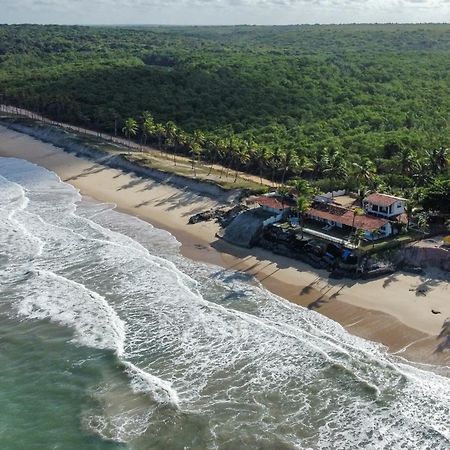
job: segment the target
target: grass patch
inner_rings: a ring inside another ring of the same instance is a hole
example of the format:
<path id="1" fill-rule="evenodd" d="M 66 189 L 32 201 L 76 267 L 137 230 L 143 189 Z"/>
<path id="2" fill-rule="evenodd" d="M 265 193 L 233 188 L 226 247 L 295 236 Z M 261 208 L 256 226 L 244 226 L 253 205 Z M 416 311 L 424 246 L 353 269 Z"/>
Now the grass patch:
<path id="1" fill-rule="evenodd" d="M 376 241 L 373 243 L 369 242 L 362 245 L 358 248 L 363 252 L 369 254 L 400 247 L 412 242 L 419 240 L 423 238 L 423 234 L 415 231 L 410 231 L 410 232 L 393 237 L 386 238 L 382 240 Z"/>
<path id="2" fill-rule="evenodd" d="M 163 172 L 177 175 L 189 178 L 198 181 L 211 183 L 216 185 L 225 190 L 242 189 L 249 190 L 253 192 L 266 192 L 268 187 L 242 177 L 238 175 L 235 182 L 235 174 L 230 172 L 226 177 L 226 170 L 223 171 L 215 169 L 211 170 L 206 166 L 202 164 L 196 164 L 195 172 L 196 176 L 194 176 L 194 171 L 188 158 L 181 156 L 176 156 L 176 166 L 173 161 L 173 154 L 163 153 L 167 157 L 161 156 L 160 152 L 148 153 L 141 153 L 132 151 L 125 154 L 126 159 L 141 166 L 146 167 Z"/>

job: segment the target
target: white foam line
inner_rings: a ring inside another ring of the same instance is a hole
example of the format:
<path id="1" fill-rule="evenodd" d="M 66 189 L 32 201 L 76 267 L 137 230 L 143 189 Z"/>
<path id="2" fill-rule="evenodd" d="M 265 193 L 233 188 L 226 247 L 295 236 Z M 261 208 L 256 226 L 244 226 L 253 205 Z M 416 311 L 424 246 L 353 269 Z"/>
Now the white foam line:
<path id="1" fill-rule="evenodd" d="M 22 201 L 18 208 L 18 209 L 11 210 L 7 216 L 8 220 L 15 223 L 18 228 L 22 231 L 24 235 L 29 237 L 31 241 L 36 242 L 38 247 L 36 256 L 40 256 L 45 245 L 43 241 L 29 232 L 23 224 L 13 217 L 20 211 L 25 211 L 29 203 L 29 199 L 26 195 L 26 191 L 24 187 L 19 184 L 8 179 L 0 175 L 0 178 L 13 185 L 19 189 L 22 195 Z"/>
<path id="2" fill-rule="evenodd" d="M 198 282 L 182 272 L 176 267 L 174 263 L 170 261 L 155 255 L 151 255 L 149 251 L 138 242 L 127 236 L 117 232 L 108 229 L 85 217 L 79 216 L 72 212 L 71 215 L 76 218 L 89 224 L 92 228 L 105 234 L 124 237 L 137 244 L 137 246 L 132 249 L 140 253 L 141 257 L 149 263 L 156 263 L 160 268 L 176 275 L 176 277 L 182 286 L 185 286 L 183 281 L 188 280 L 193 284 L 197 286 Z M 70 228 L 48 222 L 39 215 L 35 213 L 28 213 L 35 216 L 42 223 L 48 226 L 68 232 L 84 240 L 92 242 L 97 242 L 102 244 L 124 249 L 128 251 L 131 247 L 118 242 L 84 236 L 84 235 Z M 192 292 L 188 287 L 189 292 Z"/>
<path id="3" fill-rule="evenodd" d="M 172 387 L 171 383 L 144 371 L 128 361 L 124 361 L 125 370 L 131 380 L 131 387 L 135 393 L 150 393 L 153 399 L 162 404 L 167 404 L 178 409 L 179 407 L 179 400 L 177 391 Z"/>
<path id="4" fill-rule="evenodd" d="M 391 354 L 396 355 L 403 353 L 410 347 L 418 343 L 429 339 L 429 337 L 427 336 L 422 338 L 421 338 L 411 342 L 397 351 L 396 352 L 392 352 Z"/>
<path id="5" fill-rule="evenodd" d="M 324 319 L 323 315 L 315 311 L 308 310 L 302 306 L 293 303 L 268 291 L 267 290 L 269 296 L 275 300 L 285 308 L 291 311 L 299 308 L 317 316 L 323 321 Z M 329 344 L 333 346 L 332 342 L 336 342 L 336 339 L 332 336 L 319 328 L 313 323 L 309 321 L 304 317 L 301 318 L 308 323 L 308 325 L 316 331 L 319 336 L 326 337 Z M 355 346 L 347 343 L 344 345 L 354 351 L 355 349 L 363 354 L 371 360 L 375 360 L 379 363 L 382 361 L 372 356 L 374 355 L 365 348 L 361 346 Z M 362 339 L 352 335 L 352 338 L 361 342 L 368 342 L 373 347 L 386 349 L 386 347 L 382 344 L 367 340 L 362 340 Z M 337 322 L 333 321 L 333 325 L 339 329 L 344 333 L 349 334 L 342 325 Z M 390 362 L 386 361 L 385 366 L 398 369 L 396 365 Z M 341 348 L 337 343 L 337 349 Z M 402 371 L 398 371 L 403 375 L 405 375 Z M 349 353 L 343 350 L 343 353 Z M 389 355 L 387 351 L 385 355 Z"/>
<path id="6" fill-rule="evenodd" d="M 233 318 L 237 316 L 248 323 L 261 325 L 286 337 L 292 338 L 305 344 L 323 356 L 329 361 L 337 363 L 338 361 L 332 358 L 323 350 L 312 342 L 295 334 L 283 331 L 278 326 L 272 325 L 268 322 L 279 324 L 269 319 L 258 318 L 252 315 L 222 306 L 204 299 L 199 292 L 195 292 L 185 285 L 184 281 L 188 280 L 195 285 L 199 284 L 193 279 L 179 270 L 172 262 L 160 257 L 150 254 L 148 250 L 139 243 L 126 236 L 125 237 L 138 244 L 134 249 L 138 251 L 145 260 L 151 263 L 157 262 L 160 268 L 167 271 L 176 276 L 178 282 L 185 292 L 193 296 L 200 302 L 213 309 Z M 114 246 L 119 248 L 128 249 L 129 247 L 118 242 L 86 237 L 80 233 L 68 228 L 46 222 L 41 216 L 34 214 L 38 219 L 49 226 L 64 230 L 86 240 Z M 350 353 L 342 347 L 336 343 L 334 339 L 329 335 L 320 330 L 314 325 L 308 322 L 308 324 L 320 334 L 329 338 L 328 344 L 336 350 L 350 357 Z M 123 237 L 124 235 L 105 228 L 91 220 L 71 213 L 75 217 L 88 223 L 96 230 L 114 236 L 118 235 Z M 317 336 L 305 330 L 301 331 L 312 340 L 318 340 Z M 295 332 L 299 330 L 288 324 L 280 324 Z M 277 299 L 283 300 L 277 296 Z M 286 306 L 285 302 L 281 302 Z"/>
<path id="7" fill-rule="evenodd" d="M 361 322 L 363 322 L 364 319 L 359 319 L 361 320 L 358 320 L 352 323 L 345 325 L 345 328 L 349 328 L 354 326 Z"/>
<path id="8" fill-rule="evenodd" d="M 51 301 L 45 300 L 45 294 L 32 296 L 23 300 L 19 307 L 19 312 L 28 317 L 41 319 L 46 318 L 74 329 L 79 335 L 83 344 L 89 346 L 96 348 L 108 348 L 114 351 L 119 358 L 124 352 L 125 330 L 124 323 L 109 304 L 104 297 L 95 292 L 90 290 L 81 284 L 50 271 L 42 269 L 30 272 L 37 277 L 42 276 L 52 279 L 76 289 L 84 293 L 93 300 L 93 305 L 97 302 L 109 318 L 107 325 L 110 326 L 113 333 L 113 341 L 108 346 L 102 345 L 95 345 L 93 340 L 87 340 L 88 336 L 82 334 L 83 326 L 86 322 L 79 321 L 79 312 L 92 313 L 96 311 L 89 311 L 89 304 L 86 303 L 78 305 L 82 308 L 77 310 L 72 303 L 72 311 L 66 311 L 67 301 L 61 298 L 57 295 L 55 299 L 60 300 L 59 304 Z M 38 306 L 37 310 L 33 307 Z M 70 313 L 74 313 L 71 317 Z M 86 325 L 93 325 L 89 323 Z"/>
<path id="9" fill-rule="evenodd" d="M 299 340 L 300 338 L 291 333 L 286 333 L 275 326 L 267 324 L 265 320 L 258 319 L 254 316 L 244 313 L 239 313 L 235 310 L 231 310 L 215 303 L 206 301 L 198 292 L 193 292 L 189 287 L 184 284 L 184 281 L 188 280 L 195 285 L 199 284 L 193 279 L 179 270 L 172 262 L 160 257 L 150 254 L 148 250 L 139 243 L 133 240 L 138 246 L 134 249 L 139 251 L 147 261 L 153 263 L 158 262 L 161 269 L 169 271 L 168 264 L 172 270 L 170 272 L 176 276 L 177 280 L 187 293 L 192 295 L 205 304 L 230 316 L 238 315 L 242 319 L 250 323 L 257 323 L 262 324 L 273 331 L 275 331 L 289 337 Z M 34 214 L 41 222 L 51 227 L 62 229 L 83 239 L 108 245 L 112 245 L 121 248 L 128 249 L 128 246 L 116 242 L 94 238 L 88 238 L 81 234 L 69 228 L 49 223 L 43 219 L 40 215 Z M 124 235 L 105 228 L 91 220 L 75 214 L 76 209 L 69 214 L 79 219 L 86 221 L 96 230 L 114 236 L 119 235 L 123 237 Z M 318 352 L 329 358 L 326 352 L 311 343 L 300 340 Z M 337 350 L 349 356 L 348 352 L 336 344 L 330 343 Z M 307 335 L 316 339 L 317 337 L 303 330 Z M 60 183 L 65 183 L 56 175 Z M 295 328 L 287 324 L 282 324 L 291 328 Z M 132 240 L 130 237 L 125 238 Z"/>
<path id="10" fill-rule="evenodd" d="M 47 270 L 40 270 L 36 272 L 38 276 L 46 276 L 57 280 L 84 292 L 94 300 L 99 301 L 102 306 L 108 314 L 108 325 L 112 330 L 114 338 L 114 351 L 119 360 L 126 367 L 126 372 L 130 378 L 132 390 L 136 393 L 147 393 L 151 394 L 152 398 L 159 403 L 171 405 L 178 408 L 179 399 L 176 390 L 172 388 L 170 383 L 144 371 L 130 362 L 121 359 L 124 355 L 124 348 L 126 336 L 125 331 L 125 325 L 114 310 L 104 298 L 100 295 L 81 284 Z M 51 320 L 76 329 L 79 332 L 84 329 L 63 312 L 56 311 L 56 315 L 52 315 L 52 311 L 47 308 L 46 314 Z M 33 306 L 36 299 L 30 303 L 22 304 L 20 311 L 21 313 L 33 317 Z M 93 341 L 90 344 L 86 339 L 83 343 L 89 346 L 98 347 Z M 101 344 L 99 348 L 104 348 Z M 74 318 L 78 319 L 77 314 Z"/>
<path id="11" fill-rule="evenodd" d="M 94 228 L 106 234 L 124 236 L 138 245 L 133 249 L 139 251 L 146 260 L 152 263 L 159 262 L 159 266 L 164 270 L 169 271 L 175 275 L 181 286 L 186 292 L 192 295 L 198 300 L 209 307 L 234 318 L 237 316 L 242 320 L 252 324 L 256 323 L 285 336 L 299 340 L 324 356 L 328 360 L 340 364 L 340 363 L 332 358 L 324 351 L 306 340 L 301 338 L 295 334 L 284 332 L 278 327 L 270 324 L 267 322 L 274 322 L 270 319 L 262 319 L 246 313 L 228 309 L 215 303 L 207 301 L 197 292 L 193 291 L 183 283 L 187 280 L 194 284 L 198 283 L 187 275 L 180 271 L 172 262 L 160 257 L 151 254 L 138 242 L 120 233 L 115 232 L 104 227 L 87 218 L 82 217 L 75 214 L 76 206 L 74 202 L 75 209 L 71 213 L 73 216 L 86 221 Z M 128 246 L 116 242 L 93 238 L 87 238 L 81 234 L 65 227 L 47 223 L 40 216 L 36 215 L 43 222 L 52 227 L 63 229 L 76 235 L 84 239 L 100 242 L 104 244 L 128 249 Z M 350 356 L 349 352 L 336 343 L 335 339 L 312 323 L 306 320 L 309 326 L 315 330 L 318 334 L 327 338 L 327 343 L 342 353 Z M 286 308 L 292 309 L 300 307 L 288 302 L 284 299 L 273 294 L 268 293 Z M 408 377 L 412 375 L 410 371 L 406 374 L 398 365 L 385 361 L 383 365 L 394 369 L 403 376 Z M 351 347 L 366 355 L 370 360 L 375 361 L 379 364 L 383 362 L 376 358 L 364 348 L 351 346 Z M 317 340 L 318 336 L 302 330 L 308 336 Z M 288 324 L 281 324 L 284 326 L 297 332 L 296 328 Z M 335 322 L 334 324 L 344 332 L 344 328 Z M 60 178 L 56 176 L 60 182 L 65 184 Z M 317 314 L 313 311 L 309 312 Z M 417 380 L 417 377 L 412 377 Z"/>

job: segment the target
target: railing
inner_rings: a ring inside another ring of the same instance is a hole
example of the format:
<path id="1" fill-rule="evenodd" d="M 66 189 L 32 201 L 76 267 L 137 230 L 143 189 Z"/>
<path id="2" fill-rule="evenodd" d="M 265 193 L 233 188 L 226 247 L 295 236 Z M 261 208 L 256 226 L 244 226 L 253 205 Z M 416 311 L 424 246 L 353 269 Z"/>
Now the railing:
<path id="1" fill-rule="evenodd" d="M 345 247 L 353 249 L 359 248 L 357 246 L 349 241 L 342 238 L 338 238 L 322 232 L 308 228 L 304 228 L 304 232 L 313 236 L 335 243 L 345 245 Z"/>

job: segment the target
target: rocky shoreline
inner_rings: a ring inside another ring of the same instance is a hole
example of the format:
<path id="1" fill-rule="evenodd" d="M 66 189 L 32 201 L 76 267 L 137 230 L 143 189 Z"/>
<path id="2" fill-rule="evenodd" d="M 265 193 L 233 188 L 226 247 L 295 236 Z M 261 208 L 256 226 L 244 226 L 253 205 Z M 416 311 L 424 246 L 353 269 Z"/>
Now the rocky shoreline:
<path id="1" fill-rule="evenodd" d="M 360 279 L 365 280 L 388 276 L 400 271 L 420 275 L 424 273 L 424 268 L 430 265 L 448 271 L 450 270 L 450 252 L 443 249 L 420 248 L 417 244 L 412 244 L 393 250 L 389 250 L 389 254 L 376 257 L 369 255 L 363 255 L 357 252 L 347 257 L 345 262 L 339 258 L 339 246 L 334 244 L 321 244 L 315 239 L 307 238 L 299 239 L 298 234 L 291 230 L 282 230 L 279 226 L 269 225 L 259 231 L 251 246 L 258 247 L 278 255 L 301 261 L 316 269 L 329 271 L 329 277 L 335 279 Z M 190 224 L 206 221 L 216 221 L 222 229 L 216 236 L 227 239 L 225 230 L 241 213 L 250 209 L 245 205 L 241 203 L 230 208 L 224 207 L 203 211 L 192 216 L 189 220 Z"/>

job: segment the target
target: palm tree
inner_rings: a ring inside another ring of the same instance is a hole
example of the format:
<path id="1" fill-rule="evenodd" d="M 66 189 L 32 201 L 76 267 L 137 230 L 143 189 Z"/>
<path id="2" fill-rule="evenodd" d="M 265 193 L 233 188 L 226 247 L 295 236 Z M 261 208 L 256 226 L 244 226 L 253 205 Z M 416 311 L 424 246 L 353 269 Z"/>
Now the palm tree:
<path id="1" fill-rule="evenodd" d="M 227 159 L 226 164 L 225 164 L 227 169 L 226 172 L 226 177 L 228 178 L 230 168 L 232 168 L 233 164 L 237 159 L 237 156 L 239 152 L 239 147 L 240 143 L 239 139 L 236 136 L 232 135 L 229 138 L 227 146 Z"/>
<path id="2" fill-rule="evenodd" d="M 450 163 L 450 158 L 449 149 L 441 146 L 437 150 L 436 148 L 430 151 L 426 151 L 427 157 L 427 165 L 430 172 L 432 176 L 438 175 L 440 173 L 446 170 Z"/>
<path id="3" fill-rule="evenodd" d="M 312 164 L 310 160 L 306 155 L 302 154 L 298 155 L 297 156 L 297 168 L 299 175 L 306 173 L 311 173 L 313 169 L 313 168 Z"/>
<path id="4" fill-rule="evenodd" d="M 328 153 L 327 148 L 320 148 L 313 154 L 310 160 L 312 167 L 312 175 L 314 180 L 316 180 L 322 175 L 325 168 L 328 167 Z"/>
<path id="5" fill-rule="evenodd" d="M 272 151 L 271 159 L 268 162 L 268 164 L 271 169 L 271 180 L 274 186 L 276 186 L 276 173 L 280 167 L 281 163 L 281 156 L 282 152 L 280 148 L 277 145 Z"/>
<path id="6" fill-rule="evenodd" d="M 288 149 L 283 152 L 282 152 L 280 160 L 281 162 L 282 173 L 281 184 L 284 184 L 285 178 L 287 172 L 293 170 L 297 165 L 297 158 L 296 154 L 293 149 Z"/>
<path id="7" fill-rule="evenodd" d="M 354 174 L 359 185 L 363 180 L 367 185 L 372 186 L 376 175 L 376 168 L 373 162 L 366 157 L 360 164 L 353 162 Z"/>
<path id="8" fill-rule="evenodd" d="M 194 138 L 186 133 L 186 132 L 179 128 L 178 128 L 175 134 L 174 133 L 173 144 L 176 150 L 182 149 L 181 150 L 182 152 L 190 154 L 190 146 L 193 141 Z"/>
<path id="9" fill-rule="evenodd" d="M 294 188 L 297 194 L 297 196 L 305 196 L 309 197 L 313 192 L 313 190 L 309 183 L 306 180 L 299 178 L 288 181 L 290 182 L 287 183 Z"/>
<path id="10" fill-rule="evenodd" d="M 362 229 L 361 228 L 357 228 L 355 231 L 355 233 L 351 236 L 350 241 L 352 243 L 356 246 L 354 247 L 359 247 L 360 243 L 364 236 L 365 235 L 365 231 Z"/>
<path id="11" fill-rule="evenodd" d="M 364 215 L 364 211 L 363 209 L 359 207 L 354 207 L 352 211 L 353 212 L 352 229 L 354 229 L 355 222 L 356 216 L 360 216 Z"/>
<path id="12" fill-rule="evenodd" d="M 202 147 L 205 145 L 206 139 L 206 138 L 203 132 L 199 130 L 195 130 L 194 133 L 194 138 L 197 143 Z"/>
<path id="13" fill-rule="evenodd" d="M 284 210 L 284 202 L 285 198 L 288 193 L 288 189 L 286 185 L 280 185 L 277 191 L 281 198 L 282 207 Z"/>
<path id="14" fill-rule="evenodd" d="M 125 122 L 124 126 L 122 129 L 122 131 L 128 139 L 128 142 L 130 148 L 131 146 L 131 136 L 135 136 L 138 130 L 138 126 L 137 121 L 133 118 L 127 118 Z"/>
<path id="15" fill-rule="evenodd" d="M 331 149 L 328 151 L 328 155 L 326 159 L 327 165 L 323 170 L 323 173 L 327 175 L 330 178 L 336 180 L 344 180 L 347 178 L 348 174 L 347 162 L 343 154 L 339 150 Z"/>
<path id="16" fill-rule="evenodd" d="M 365 185 L 360 185 L 359 189 L 358 187 L 357 198 L 356 196 L 357 202 L 360 206 L 361 205 L 363 204 L 363 200 L 371 193 L 371 190 Z"/>
<path id="17" fill-rule="evenodd" d="M 427 230 L 428 224 L 428 217 L 426 213 L 424 212 L 422 213 L 420 213 L 417 218 L 417 224 L 421 232 L 425 234 Z"/>
<path id="18" fill-rule="evenodd" d="M 165 132 L 165 143 L 166 147 L 170 145 L 173 149 L 173 160 L 175 167 L 176 165 L 176 155 L 175 148 L 174 148 L 177 142 L 177 134 L 178 130 L 174 122 L 170 121 L 165 124 L 164 128 Z"/>
<path id="19" fill-rule="evenodd" d="M 207 177 L 212 173 L 213 166 L 216 161 L 220 161 L 221 167 L 220 177 L 221 179 L 224 168 L 224 162 L 226 154 L 226 142 L 222 139 L 219 138 L 214 141 L 212 141 L 207 145 L 209 155 L 210 165 Z"/>
<path id="20" fill-rule="evenodd" d="M 163 137 L 164 139 L 165 133 L 165 127 L 160 123 L 155 123 L 154 126 L 153 130 L 153 134 L 157 137 L 158 145 L 158 149 L 161 151 L 161 157 L 163 153 L 162 142 Z"/>
<path id="21" fill-rule="evenodd" d="M 375 248 L 375 241 L 377 237 L 378 237 L 382 234 L 380 230 L 378 229 L 372 229 L 371 232 L 372 248 Z"/>
<path id="22" fill-rule="evenodd" d="M 179 143 L 188 148 L 191 158 L 192 170 L 194 171 L 194 175 L 196 178 L 196 163 L 200 158 L 200 156 L 203 150 L 203 146 L 205 142 L 205 138 L 202 132 L 196 130 L 192 136 L 183 135 L 185 134 L 179 132 L 178 137 Z"/>
<path id="23" fill-rule="evenodd" d="M 252 156 L 255 161 L 257 165 L 259 170 L 260 182 L 261 186 L 263 183 L 263 172 L 264 168 L 266 168 L 268 164 L 268 160 L 269 160 L 271 156 L 271 152 L 269 148 L 263 145 L 256 145 L 252 147 Z"/>
<path id="24" fill-rule="evenodd" d="M 233 143 L 231 135 L 230 137 L 229 137 L 225 140 L 221 141 L 219 145 L 219 151 L 220 151 L 222 155 L 221 170 L 219 177 L 221 179 L 226 167 L 226 176 L 228 179 L 229 164 L 233 157 Z"/>
<path id="25" fill-rule="evenodd" d="M 190 147 L 191 159 L 192 169 L 194 172 L 194 177 L 196 177 L 197 176 L 196 171 L 196 163 L 199 159 L 202 152 L 202 149 L 199 143 L 194 138 L 192 142 L 190 143 Z"/>
<path id="26" fill-rule="evenodd" d="M 311 202 L 307 197 L 301 196 L 297 198 L 297 212 L 300 225 L 301 229 L 301 237 L 303 240 L 304 234 L 304 217 L 306 213 L 310 208 L 311 206 Z"/>
<path id="27" fill-rule="evenodd" d="M 238 170 L 239 166 L 244 166 L 249 162 L 250 158 L 249 144 L 245 141 L 243 141 L 237 148 L 236 158 L 235 163 L 235 174 L 234 183 L 236 183 L 238 175 Z"/>
<path id="28" fill-rule="evenodd" d="M 412 217 L 414 210 L 417 205 L 415 201 L 412 199 L 410 199 L 406 202 L 405 207 L 405 212 L 407 219 L 407 225 L 406 227 L 408 231 L 409 229 Z"/>
<path id="29" fill-rule="evenodd" d="M 211 173 L 215 162 L 218 156 L 217 144 L 218 140 L 208 139 L 206 139 L 205 142 L 204 149 L 204 153 L 205 159 L 209 164 L 209 168 L 207 176 L 210 176 Z"/>
<path id="30" fill-rule="evenodd" d="M 402 175 L 411 175 L 415 168 L 417 164 L 417 155 L 412 149 L 404 146 L 401 150 L 399 157 L 400 169 Z"/>
<path id="31" fill-rule="evenodd" d="M 142 132 L 144 140 L 144 145 L 147 145 L 147 142 L 148 136 L 155 133 L 155 125 L 153 117 L 150 112 L 144 112 L 143 115 Z"/>

